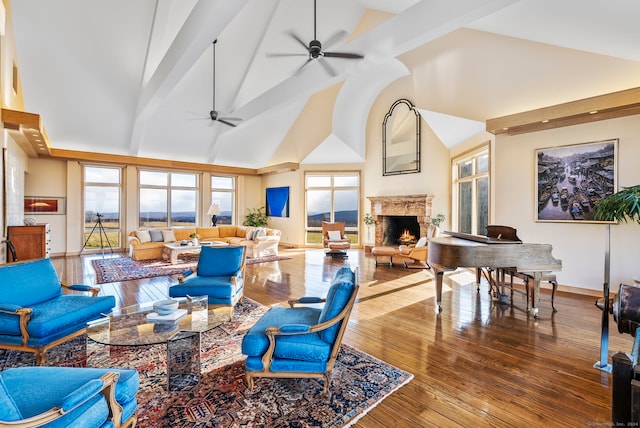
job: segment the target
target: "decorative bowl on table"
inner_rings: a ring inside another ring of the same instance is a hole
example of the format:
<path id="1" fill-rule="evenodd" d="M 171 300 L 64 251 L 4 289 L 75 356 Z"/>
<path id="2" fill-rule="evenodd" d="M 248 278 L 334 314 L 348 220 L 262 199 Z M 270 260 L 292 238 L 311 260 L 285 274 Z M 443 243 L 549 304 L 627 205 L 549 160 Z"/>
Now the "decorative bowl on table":
<path id="1" fill-rule="evenodd" d="M 179 301 L 174 299 L 169 299 L 156 302 L 153 305 L 154 312 L 160 315 L 169 315 L 176 311 L 179 305 Z"/>

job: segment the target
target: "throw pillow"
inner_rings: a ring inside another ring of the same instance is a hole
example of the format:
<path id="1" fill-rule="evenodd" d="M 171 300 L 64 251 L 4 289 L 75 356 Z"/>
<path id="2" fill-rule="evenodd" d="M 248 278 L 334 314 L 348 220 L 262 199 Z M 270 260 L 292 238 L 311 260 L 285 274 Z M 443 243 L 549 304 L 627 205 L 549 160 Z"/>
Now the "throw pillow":
<path id="1" fill-rule="evenodd" d="M 163 236 L 161 231 L 159 230 L 153 229 L 149 231 L 151 239 L 151 242 L 163 242 Z"/>
<path id="2" fill-rule="evenodd" d="M 151 242 L 151 238 L 150 234 L 148 230 L 136 230 L 135 233 L 136 236 L 142 244 L 143 243 Z"/>
<path id="3" fill-rule="evenodd" d="M 342 239 L 342 237 L 340 231 L 336 230 L 330 230 L 332 231 L 328 231 L 328 239 L 331 241 L 338 241 Z"/>
<path id="4" fill-rule="evenodd" d="M 425 237 L 421 237 L 418 241 L 415 246 L 416 248 L 423 247 L 427 245 L 427 238 Z"/>
<path id="5" fill-rule="evenodd" d="M 246 233 L 245 239 L 248 240 L 253 240 L 254 238 L 255 232 L 256 234 L 256 229 L 253 228 L 249 228 Z"/>
<path id="6" fill-rule="evenodd" d="M 162 235 L 163 237 L 163 241 L 166 242 L 173 242 L 177 241 L 173 230 L 161 230 Z"/>
<path id="7" fill-rule="evenodd" d="M 266 236 L 266 230 L 263 228 L 258 228 L 255 232 L 253 239 L 254 241 L 258 239 L 258 237 L 262 236 Z"/>

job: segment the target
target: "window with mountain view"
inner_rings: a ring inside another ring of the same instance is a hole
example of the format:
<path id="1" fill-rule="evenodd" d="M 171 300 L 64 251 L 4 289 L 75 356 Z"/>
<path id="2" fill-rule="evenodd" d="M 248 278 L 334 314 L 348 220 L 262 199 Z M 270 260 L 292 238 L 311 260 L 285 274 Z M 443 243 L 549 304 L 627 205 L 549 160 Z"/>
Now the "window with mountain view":
<path id="1" fill-rule="evenodd" d="M 489 217 L 489 185 L 490 181 L 489 162 L 489 150 L 487 145 L 482 148 L 453 160 L 453 175 L 454 179 L 452 191 L 453 199 L 452 211 L 454 221 L 452 225 L 459 232 L 485 235 Z"/>
<path id="2" fill-rule="evenodd" d="M 221 214 L 217 216 L 217 224 L 233 224 L 234 215 L 235 197 L 235 178 L 226 176 L 211 176 L 211 204 L 217 204 L 220 208 Z"/>
<path id="3" fill-rule="evenodd" d="M 184 173 L 140 170 L 139 175 L 139 224 L 143 227 L 190 226 L 196 226 L 197 216 L 198 175 L 194 173 Z"/>
<path id="4" fill-rule="evenodd" d="M 306 244 L 322 244 L 322 221 L 336 222 L 337 221 L 345 221 L 345 232 L 350 238 L 352 244 L 357 244 L 359 240 L 359 211 L 360 177 L 358 172 L 339 172 L 334 173 L 307 173 L 305 177 L 306 207 Z"/>
<path id="5" fill-rule="evenodd" d="M 84 197 L 84 235 L 83 249 L 116 248 L 121 248 L 121 202 L 122 170 L 117 167 L 102 167 L 85 165 L 83 173 Z"/>

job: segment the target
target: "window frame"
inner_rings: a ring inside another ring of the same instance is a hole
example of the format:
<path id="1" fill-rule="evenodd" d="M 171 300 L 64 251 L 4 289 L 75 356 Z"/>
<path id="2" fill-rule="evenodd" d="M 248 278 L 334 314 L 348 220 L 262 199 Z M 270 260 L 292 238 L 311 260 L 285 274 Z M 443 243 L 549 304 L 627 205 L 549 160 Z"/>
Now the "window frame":
<path id="1" fill-rule="evenodd" d="M 362 182 L 361 172 L 356 170 L 352 171 L 307 171 L 304 175 L 305 203 L 304 225 L 305 229 L 305 245 L 322 245 L 322 242 L 319 243 L 314 240 L 309 240 L 310 234 L 317 234 L 322 232 L 322 226 L 309 226 L 308 221 L 309 202 L 308 197 L 310 190 L 330 191 L 330 196 L 329 217 L 328 221 L 332 222 L 335 221 L 335 191 L 356 190 L 356 202 L 357 218 L 355 226 L 349 226 L 345 225 L 345 232 L 352 240 L 351 245 L 359 245 L 361 241 L 360 232 L 362 207 L 361 206 Z M 357 178 L 357 185 L 351 186 L 335 185 L 335 177 L 353 177 Z M 325 186 L 309 186 L 308 181 L 309 177 L 329 177 L 329 184 Z"/>
<path id="2" fill-rule="evenodd" d="M 166 221 L 164 225 L 158 224 L 153 227 L 195 227 L 200 224 L 200 199 L 202 178 L 200 173 L 191 171 L 173 170 L 167 170 L 148 168 L 139 168 L 137 169 L 138 189 L 138 227 L 152 227 L 147 224 L 143 224 L 141 216 L 141 206 L 142 198 L 141 191 L 144 189 L 157 189 L 166 190 Z M 195 195 L 194 220 L 193 225 L 181 223 L 174 224 L 172 220 L 172 191 L 181 191 L 183 190 L 193 191 Z M 163 173 L 167 175 L 167 185 L 141 184 L 141 174 L 145 172 L 156 173 Z M 195 187 L 181 186 L 172 186 L 172 174 L 192 175 L 195 179 Z"/>
<path id="3" fill-rule="evenodd" d="M 103 233 L 95 228 L 98 224 L 97 218 L 91 226 L 88 226 L 86 221 L 87 203 L 86 189 L 89 187 L 118 188 L 118 228 L 105 227 L 102 218 L 100 223 L 103 228 L 105 234 L 109 232 L 116 232 L 118 237 L 117 245 L 113 246 L 115 242 L 108 242 L 107 245 L 114 249 L 119 250 L 125 248 L 125 240 L 124 235 L 125 231 L 123 223 L 123 214 L 125 195 L 125 167 L 121 166 L 108 165 L 89 163 L 81 163 L 82 171 L 82 218 L 81 229 L 82 251 L 95 252 L 102 251 L 104 247 L 100 248 L 94 247 L 86 247 L 89 237 L 96 233 Z M 87 181 L 86 176 L 88 168 L 118 170 L 118 183 L 94 181 Z M 100 212 L 96 210 L 96 215 Z"/>
<path id="4" fill-rule="evenodd" d="M 487 179 L 487 193 L 486 208 L 487 224 L 490 224 L 491 212 L 491 157 L 490 142 L 484 144 L 452 158 L 451 163 L 451 192 L 452 196 L 451 203 L 452 222 L 451 226 L 453 231 L 460 232 L 461 228 L 460 195 L 459 189 L 461 183 L 471 183 L 471 227 L 470 232 L 466 231 L 464 232 L 475 234 L 485 234 L 487 230 L 480 230 L 479 212 L 478 187 L 480 180 Z M 461 178 L 459 173 L 461 165 L 470 161 L 472 162 L 472 167 L 471 174 Z M 483 172 L 478 172 L 478 160 L 485 155 L 487 158 L 487 170 Z"/>

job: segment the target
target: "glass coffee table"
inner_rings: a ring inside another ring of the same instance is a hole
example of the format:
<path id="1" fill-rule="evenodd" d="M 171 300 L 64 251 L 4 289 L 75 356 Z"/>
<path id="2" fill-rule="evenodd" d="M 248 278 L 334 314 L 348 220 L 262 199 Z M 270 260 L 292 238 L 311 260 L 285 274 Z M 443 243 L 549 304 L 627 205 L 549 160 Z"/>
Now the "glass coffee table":
<path id="1" fill-rule="evenodd" d="M 175 321 L 151 321 L 147 320 L 147 314 L 153 313 L 153 302 L 125 307 L 87 325 L 87 335 L 89 339 L 105 345 L 120 346 L 141 346 L 167 343 L 167 367 L 168 389 L 182 389 L 198 383 L 200 379 L 200 334 L 231 320 L 232 307 L 208 306 L 206 296 L 198 296 L 202 299 L 189 302 L 185 299 L 177 298 L 180 302 L 179 309 L 187 310 L 187 314 Z"/>

